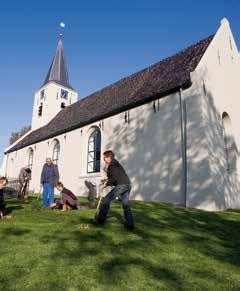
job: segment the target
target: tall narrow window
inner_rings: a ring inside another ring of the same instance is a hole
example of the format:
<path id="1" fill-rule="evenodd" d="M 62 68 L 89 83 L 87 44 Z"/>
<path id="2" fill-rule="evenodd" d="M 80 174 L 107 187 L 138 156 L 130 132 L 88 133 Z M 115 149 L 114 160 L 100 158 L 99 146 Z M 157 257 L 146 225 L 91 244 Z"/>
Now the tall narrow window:
<path id="1" fill-rule="evenodd" d="M 53 148 L 53 155 L 52 160 L 54 164 L 58 164 L 59 160 L 60 150 L 60 144 L 58 140 L 56 140 Z"/>
<path id="2" fill-rule="evenodd" d="M 237 149 L 231 127 L 231 121 L 229 116 L 225 111 L 222 115 L 223 126 L 224 130 L 224 142 L 225 146 L 226 162 L 227 170 L 229 173 L 230 174 L 234 173 L 236 171 L 237 153 Z"/>
<path id="3" fill-rule="evenodd" d="M 33 160 L 34 152 L 32 148 L 31 147 L 28 151 L 28 169 L 29 167 L 32 171 Z"/>
<path id="4" fill-rule="evenodd" d="M 88 157 L 87 172 L 89 173 L 100 172 L 100 168 L 101 150 L 101 133 L 97 128 L 91 135 L 89 139 L 88 146 Z"/>

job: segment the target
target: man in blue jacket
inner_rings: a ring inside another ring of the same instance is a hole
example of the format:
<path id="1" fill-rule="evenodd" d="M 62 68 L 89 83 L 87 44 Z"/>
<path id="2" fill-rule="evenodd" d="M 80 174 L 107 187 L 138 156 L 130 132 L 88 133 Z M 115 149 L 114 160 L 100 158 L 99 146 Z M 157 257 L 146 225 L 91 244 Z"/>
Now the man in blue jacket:
<path id="1" fill-rule="evenodd" d="M 40 182 L 43 188 L 42 197 L 43 195 L 43 202 L 42 200 L 43 207 L 52 207 L 54 204 L 54 188 L 55 184 L 59 181 L 59 174 L 57 165 L 53 164 L 51 158 L 47 158 L 42 170 L 41 176 L 41 180 Z"/>

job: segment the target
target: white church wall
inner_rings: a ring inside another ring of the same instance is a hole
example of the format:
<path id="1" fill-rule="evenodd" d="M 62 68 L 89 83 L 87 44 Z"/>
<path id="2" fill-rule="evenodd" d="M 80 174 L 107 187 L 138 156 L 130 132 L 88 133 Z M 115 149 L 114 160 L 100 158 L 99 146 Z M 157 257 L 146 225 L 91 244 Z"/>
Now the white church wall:
<path id="1" fill-rule="evenodd" d="M 186 202 L 187 207 L 204 209 L 212 211 L 217 210 L 224 209 L 225 205 L 224 198 L 224 193 L 218 193 L 213 184 L 214 178 L 211 171 L 211 166 L 209 162 L 209 152 L 206 140 L 206 121 L 203 112 L 204 103 L 202 87 L 199 84 L 198 79 L 193 79 L 193 85 L 187 90 L 183 92 L 184 105 L 186 109 L 187 153 L 187 204 Z"/>
<path id="2" fill-rule="evenodd" d="M 179 204 L 184 204 L 184 198 L 181 192 L 181 181 L 182 175 L 180 116 L 178 93 L 173 95 L 163 98 L 155 102 L 155 114 L 152 102 L 129 111 L 129 122 L 125 122 L 125 112 L 121 113 L 109 118 L 59 136 L 39 143 L 31 146 L 34 150 L 33 169 L 33 177 L 29 188 L 37 192 L 39 191 L 39 185 L 41 169 L 46 157 L 52 157 L 52 142 L 56 138 L 60 141 L 60 150 L 59 169 L 61 181 L 78 195 L 86 195 L 88 190 L 84 183 L 87 179 L 98 185 L 101 178 L 104 178 L 103 165 L 103 161 L 101 164 L 101 172 L 88 174 L 87 171 L 87 160 L 88 140 L 93 128 L 96 127 L 100 128 L 102 136 L 102 152 L 108 149 L 114 150 L 116 154 L 116 158 L 122 163 L 130 177 L 132 182 L 132 199 L 161 201 Z M 14 159 L 12 163 L 8 163 L 7 170 L 8 176 L 13 176 L 17 177 L 21 167 L 27 163 L 27 147 L 18 151 L 8 154 L 8 160 Z"/>
<path id="3" fill-rule="evenodd" d="M 210 181 L 206 176 L 206 181 L 209 181 L 211 185 L 209 189 L 211 198 L 204 200 L 199 204 L 201 208 L 212 210 L 217 210 L 227 208 L 236 208 L 240 207 L 240 188 L 239 182 L 240 164 L 239 157 L 240 139 L 239 116 L 239 107 L 240 103 L 238 86 L 240 82 L 240 63 L 239 54 L 231 31 L 227 20 L 223 20 L 219 29 L 205 54 L 196 71 L 192 76 L 195 86 L 199 88 L 202 102 L 202 115 L 204 127 L 204 147 L 207 153 L 208 166 L 205 170 L 206 175 L 212 179 Z M 225 135 L 222 117 L 223 112 L 227 112 L 231 120 L 232 131 L 232 147 L 231 151 L 235 153 L 235 169 L 230 171 L 228 169 L 226 153 Z M 196 204 L 189 193 L 189 202 L 191 206 L 196 207 Z"/>
<path id="4" fill-rule="evenodd" d="M 4 155 L 0 170 L 0 176 L 5 176 L 6 172 L 6 161 L 7 159 L 6 155 Z"/>

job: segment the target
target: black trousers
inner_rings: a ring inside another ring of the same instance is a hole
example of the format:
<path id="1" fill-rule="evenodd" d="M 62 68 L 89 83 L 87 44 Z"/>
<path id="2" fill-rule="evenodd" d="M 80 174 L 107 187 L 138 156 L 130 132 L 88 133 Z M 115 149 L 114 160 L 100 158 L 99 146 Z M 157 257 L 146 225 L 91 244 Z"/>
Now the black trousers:
<path id="1" fill-rule="evenodd" d="M 1 193 L 0 196 L 0 211 L 3 212 L 4 216 L 6 213 L 6 203 L 5 205 L 3 193 Z"/>
<path id="2" fill-rule="evenodd" d="M 124 213 L 124 215 L 126 222 L 126 226 L 131 227 L 135 226 L 134 225 L 133 218 L 131 208 L 129 202 L 129 197 L 131 189 L 131 185 L 118 185 L 112 189 L 104 198 L 98 215 L 96 218 L 99 223 L 104 223 L 107 217 L 108 212 L 110 207 L 110 203 L 118 197 L 121 200 Z"/>

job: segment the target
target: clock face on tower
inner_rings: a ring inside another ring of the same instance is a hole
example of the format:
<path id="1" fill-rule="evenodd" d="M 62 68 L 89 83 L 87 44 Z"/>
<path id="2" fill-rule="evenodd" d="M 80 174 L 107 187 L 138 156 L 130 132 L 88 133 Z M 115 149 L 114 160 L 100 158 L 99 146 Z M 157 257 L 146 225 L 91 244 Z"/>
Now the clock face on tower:
<path id="1" fill-rule="evenodd" d="M 68 98 L 68 91 L 61 89 L 61 98 L 63 98 L 67 100 Z"/>

